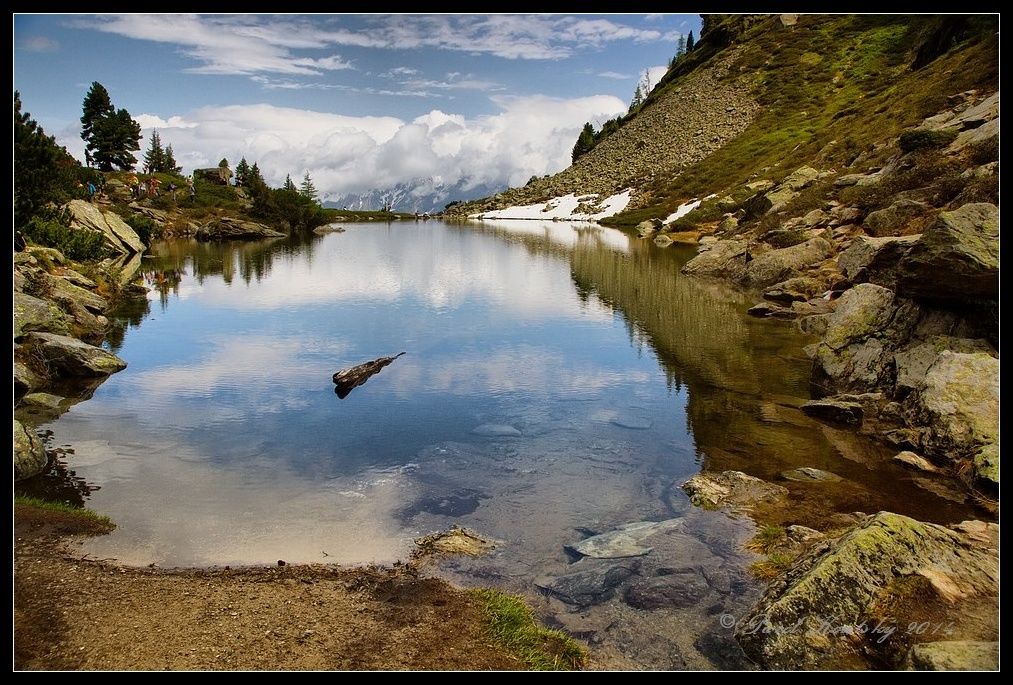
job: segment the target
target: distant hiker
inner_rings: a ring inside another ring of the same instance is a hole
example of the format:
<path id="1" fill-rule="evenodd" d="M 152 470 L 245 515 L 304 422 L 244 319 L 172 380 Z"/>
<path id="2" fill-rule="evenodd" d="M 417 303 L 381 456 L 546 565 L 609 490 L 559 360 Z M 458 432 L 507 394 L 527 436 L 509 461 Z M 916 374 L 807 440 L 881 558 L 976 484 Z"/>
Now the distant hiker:
<path id="1" fill-rule="evenodd" d="M 94 182 L 89 180 L 87 186 L 87 192 L 89 201 L 93 202 L 97 191 L 96 184 L 95 186 Z"/>
<path id="2" fill-rule="evenodd" d="M 128 179 L 128 185 L 130 189 L 132 196 L 136 199 L 140 199 L 139 188 L 139 182 L 138 178 L 136 174 L 132 174 Z"/>
<path id="3" fill-rule="evenodd" d="M 146 182 L 140 181 L 138 185 L 138 199 L 145 197 L 148 193 L 148 186 Z"/>
<path id="4" fill-rule="evenodd" d="M 148 191 L 149 197 L 158 197 L 158 187 L 161 182 L 156 176 L 152 176 L 149 182 L 148 187 Z"/>
<path id="5" fill-rule="evenodd" d="M 176 193 L 177 187 L 174 182 L 170 182 L 167 187 L 173 201 L 176 202 Z"/>
<path id="6" fill-rule="evenodd" d="M 196 192 L 194 182 L 192 176 L 187 176 L 186 181 L 188 189 L 188 195 L 191 201 L 191 202 L 195 201 Z"/>

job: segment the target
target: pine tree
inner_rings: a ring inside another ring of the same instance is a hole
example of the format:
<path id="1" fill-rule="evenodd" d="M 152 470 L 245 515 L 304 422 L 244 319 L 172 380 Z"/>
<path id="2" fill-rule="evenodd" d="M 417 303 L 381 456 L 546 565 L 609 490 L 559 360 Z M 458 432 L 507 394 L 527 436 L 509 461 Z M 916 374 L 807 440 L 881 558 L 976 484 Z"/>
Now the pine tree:
<path id="1" fill-rule="evenodd" d="M 164 148 L 163 165 L 162 170 L 169 173 L 178 174 L 182 171 L 182 169 L 175 160 L 172 145 L 170 144 Z"/>
<path id="2" fill-rule="evenodd" d="M 283 184 L 283 189 L 287 191 L 298 192 L 296 187 L 289 174 L 287 174 L 284 185 Z"/>
<path id="3" fill-rule="evenodd" d="M 236 184 L 238 186 L 248 186 L 249 182 L 250 168 L 244 156 L 235 168 Z"/>
<path id="4" fill-rule="evenodd" d="M 21 112 L 22 105 L 19 93 L 15 90 L 14 97 L 13 180 L 14 230 L 20 230 L 35 215 L 48 206 L 65 200 L 75 184 L 73 172 L 77 164 L 63 146 L 58 145 L 53 137 L 46 135 L 43 129 L 31 118 L 30 114 Z"/>
<path id="5" fill-rule="evenodd" d="M 300 195 L 315 202 L 317 201 L 318 193 L 311 179 L 308 171 L 305 172 L 304 178 L 300 186 L 299 191 Z"/>
<path id="6" fill-rule="evenodd" d="M 679 59 L 686 53 L 687 49 L 687 39 L 685 35 L 680 35 L 677 45 L 676 59 Z"/>
<path id="7" fill-rule="evenodd" d="M 631 113 L 641 106 L 644 98 L 642 87 L 642 85 L 639 81 L 636 88 L 630 103 L 628 111 Z"/>
<path id="8" fill-rule="evenodd" d="M 257 163 L 255 163 L 249 168 L 248 181 L 248 185 L 252 188 L 256 186 L 265 186 L 265 183 Z"/>
<path id="9" fill-rule="evenodd" d="M 594 148 L 595 142 L 594 130 L 591 123 L 587 122 L 580 133 L 572 151 L 572 162 L 576 162 L 579 158 Z"/>
<path id="10" fill-rule="evenodd" d="M 140 149 L 139 142 L 141 136 L 140 127 L 125 109 L 116 110 L 112 104 L 107 90 L 97 82 L 93 82 L 83 102 L 82 127 L 82 138 L 86 143 L 86 155 L 103 171 L 111 171 L 114 164 L 124 170 L 132 168 L 136 162 L 136 157 L 130 153 Z"/>
<path id="11" fill-rule="evenodd" d="M 153 130 L 151 136 L 150 144 L 144 156 L 144 164 L 149 173 L 166 171 L 165 151 L 162 147 L 159 134 L 157 130 Z"/>
<path id="12" fill-rule="evenodd" d="M 691 30 L 686 41 L 686 52 L 689 52 L 693 50 L 695 45 L 695 40 L 694 35 Z"/>

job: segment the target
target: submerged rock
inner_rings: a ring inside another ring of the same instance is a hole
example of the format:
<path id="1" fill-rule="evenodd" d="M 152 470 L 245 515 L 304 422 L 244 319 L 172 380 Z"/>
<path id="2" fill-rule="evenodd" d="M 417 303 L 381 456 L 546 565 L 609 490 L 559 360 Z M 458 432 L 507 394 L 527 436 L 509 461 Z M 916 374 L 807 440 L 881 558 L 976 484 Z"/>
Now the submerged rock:
<path id="1" fill-rule="evenodd" d="M 825 398 L 820 400 L 812 400 L 805 403 L 800 407 L 803 413 L 815 418 L 847 425 L 861 425 L 864 413 L 862 403 L 832 398 Z"/>
<path id="2" fill-rule="evenodd" d="M 46 452 L 42 443 L 31 427 L 25 427 L 19 420 L 13 419 L 14 481 L 22 480 L 38 474 L 46 467 L 48 460 Z"/>
<path id="3" fill-rule="evenodd" d="M 412 558 L 416 560 L 436 556 L 452 556 L 456 555 L 473 556 L 482 556 L 496 548 L 497 541 L 484 537 L 475 531 L 457 526 L 453 526 L 449 530 L 439 532 L 419 538 L 414 541 L 416 547 L 412 554 Z"/>
<path id="4" fill-rule="evenodd" d="M 572 545 L 566 545 L 566 548 L 587 557 L 606 559 L 639 556 L 652 552 L 652 548 L 639 544 L 649 537 L 658 533 L 681 528 L 683 524 L 682 519 L 671 519 L 660 522 L 645 521 L 626 524 L 606 533 L 593 536 Z"/>
<path id="5" fill-rule="evenodd" d="M 747 511 L 757 504 L 776 501 L 787 495 L 787 489 L 782 486 L 774 484 L 738 471 L 726 471 L 718 473 L 700 473 L 689 479 L 682 487 L 694 504 L 704 508 L 728 508 L 734 511 Z"/>
<path id="6" fill-rule="evenodd" d="M 790 481 L 803 482 L 838 482 L 843 479 L 834 473 L 812 467 L 803 467 L 782 472 L 781 476 Z"/>
<path id="7" fill-rule="evenodd" d="M 693 570 L 685 571 L 645 579 L 629 585 L 624 594 L 624 601 L 635 608 L 650 610 L 665 608 L 685 608 L 695 605 L 709 593 L 710 587 L 703 575 Z"/>
<path id="8" fill-rule="evenodd" d="M 475 427 L 471 432 L 476 435 L 487 437 L 521 437 L 522 433 L 516 428 L 510 425 L 504 424 L 496 424 L 486 423 Z"/>
<path id="9" fill-rule="evenodd" d="M 555 597 L 566 603 L 583 607 L 594 605 L 608 600 L 614 595 L 615 589 L 639 570 L 639 561 L 613 562 L 593 561 L 585 559 L 571 566 L 575 571 L 561 576 L 536 580 L 535 585 Z"/>
<path id="10" fill-rule="evenodd" d="M 903 602 L 905 584 L 914 579 L 952 610 L 945 618 L 965 631 L 990 633 L 998 626 L 998 526 L 971 521 L 952 528 L 921 522 L 889 512 L 880 512 L 836 540 L 820 543 L 767 589 L 763 597 L 736 629 L 737 638 L 748 655 L 766 668 L 795 670 L 861 666 L 865 649 L 887 650 L 887 658 L 898 665 L 906 653 L 908 635 L 877 643 L 881 636 L 859 626 L 876 625 L 878 620 L 896 625 L 897 618 L 877 615 L 877 602 L 888 596 Z M 901 606 L 914 620 L 927 601 L 914 594 Z M 957 595 L 966 600 L 979 596 L 980 602 L 950 604 Z M 986 616 L 963 616 L 966 611 L 985 612 Z M 890 648 L 905 650 L 900 653 L 889 653 Z"/>

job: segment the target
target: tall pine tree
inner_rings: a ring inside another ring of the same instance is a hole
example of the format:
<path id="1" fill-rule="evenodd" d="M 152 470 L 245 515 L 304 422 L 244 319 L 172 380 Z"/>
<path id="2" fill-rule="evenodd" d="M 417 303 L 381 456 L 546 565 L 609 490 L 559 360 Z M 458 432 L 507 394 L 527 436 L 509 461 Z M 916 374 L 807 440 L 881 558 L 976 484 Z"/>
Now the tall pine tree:
<path id="1" fill-rule="evenodd" d="M 144 164 L 146 169 L 150 173 L 166 171 L 165 166 L 165 151 L 162 147 L 159 134 L 157 130 L 153 130 L 151 136 L 150 144 L 144 156 Z"/>
<path id="2" fill-rule="evenodd" d="M 162 171 L 175 174 L 179 174 L 182 170 L 181 166 L 178 165 L 175 159 L 172 144 L 166 146 L 164 150 L 163 165 Z"/>
<path id="3" fill-rule="evenodd" d="M 302 196 L 315 202 L 317 201 L 318 193 L 311 179 L 308 171 L 305 172 L 304 178 L 300 186 L 299 192 Z"/>
<path id="4" fill-rule="evenodd" d="M 690 31 L 687 38 L 686 43 L 686 52 L 689 52 L 693 50 L 695 45 L 695 40 L 694 35 L 692 31 Z"/>
<path id="5" fill-rule="evenodd" d="M 575 163 L 582 156 L 590 151 L 595 146 L 595 138 L 593 126 L 590 122 L 586 122 L 572 150 L 572 162 Z"/>
<path id="6" fill-rule="evenodd" d="M 249 186 L 249 181 L 250 167 L 244 156 L 235 168 L 236 186 Z"/>
<path id="7" fill-rule="evenodd" d="M 20 95 L 16 90 L 14 94 L 13 169 L 13 204 L 14 216 L 13 221 L 15 230 L 21 230 L 32 216 L 44 211 L 50 205 L 64 201 L 70 194 L 76 182 L 73 172 L 78 165 L 64 147 L 58 145 L 53 137 L 47 135 L 28 112 L 22 113 Z"/>
<path id="8" fill-rule="evenodd" d="M 124 170 L 133 168 L 137 161 L 132 152 L 140 150 L 139 141 L 141 137 L 140 127 L 125 109 L 116 110 L 112 104 L 107 90 L 98 82 L 93 82 L 83 102 L 81 122 L 82 126 L 82 138 L 86 143 L 86 155 L 103 171 L 111 171 L 114 165 Z"/>
<path id="9" fill-rule="evenodd" d="M 287 174 L 283 187 L 284 190 L 294 192 L 298 192 L 296 187 L 289 174 Z"/>

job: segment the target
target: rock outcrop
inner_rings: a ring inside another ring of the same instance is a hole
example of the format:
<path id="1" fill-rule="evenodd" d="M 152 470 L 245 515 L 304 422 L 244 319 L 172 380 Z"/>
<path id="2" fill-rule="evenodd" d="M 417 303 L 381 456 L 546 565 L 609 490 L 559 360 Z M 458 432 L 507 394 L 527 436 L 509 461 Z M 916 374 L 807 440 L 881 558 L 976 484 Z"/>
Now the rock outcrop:
<path id="1" fill-rule="evenodd" d="M 201 226 L 196 233 L 196 239 L 203 241 L 242 240 L 255 240 L 269 238 L 282 238 L 286 235 L 262 224 L 230 217 L 222 217 Z"/>
<path id="2" fill-rule="evenodd" d="M 24 340 L 25 347 L 41 357 L 52 370 L 70 376 L 97 377 L 106 376 L 126 368 L 126 363 L 111 353 L 72 337 L 48 333 L 29 333 Z"/>
<path id="3" fill-rule="evenodd" d="M 905 631 L 910 622 L 929 621 L 938 636 L 946 627 L 956 639 L 992 641 L 998 636 L 998 526 L 974 521 L 948 528 L 881 511 L 836 540 L 822 542 L 797 561 L 785 575 L 772 584 L 747 618 L 739 623 L 736 630 L 738 640 L 748 654 L 764 667 L 787 670 L 866 667 L 869 653 L 899 668 L 912 642 L 931 642 L 933 636 Z M 978 668 L 988 668 L 990 661 L 984 659 L 974 662 Z M 900 598 L 905 613 L 892 615 Z M 916 593 L 923 599 L 912 601 L 909 594 Z M 938 606 L 947 613 L 935 615 Z"/>
<path id="4" fill-rule="evenodd" d="M 70 228 L 77 230 L 84 230 L 98 232 L 105 236 L 107 246 L 114 252 L 124 254 L 141 253 L 145 251 L 145 246 L 134 230 L 117 215 L 110 211 L 102 211 L 96 206 L 83 200 L 72 200 L 66 207 L 71 216 Z"/>

